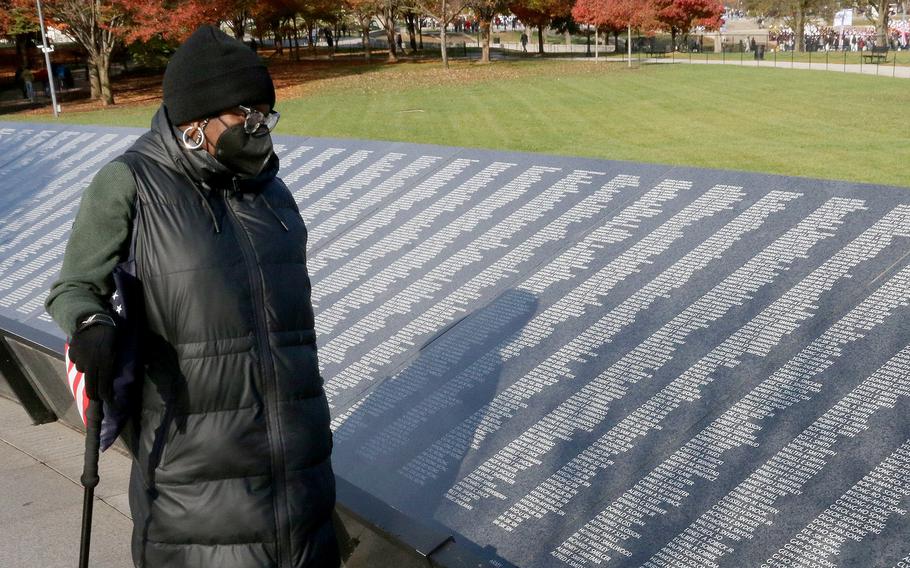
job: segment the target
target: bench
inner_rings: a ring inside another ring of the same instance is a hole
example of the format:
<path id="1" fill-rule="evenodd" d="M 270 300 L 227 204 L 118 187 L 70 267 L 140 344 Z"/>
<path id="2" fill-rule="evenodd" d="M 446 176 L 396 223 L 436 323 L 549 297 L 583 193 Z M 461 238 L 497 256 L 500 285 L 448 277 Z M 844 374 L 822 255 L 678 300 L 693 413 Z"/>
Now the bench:
<path id="1" fill-rule="evenodd" d="M 889 46 L 873 46 L 869 52 L 863 53 L 863 58 L 868 60 L 870 64 L 874 62 L 874 63 L 878 64 L 886 61 L 889 50 Z"/>
<path id="2" fill-rule="evenodd" d="M 646 52 L 648 56 L 653 58 L 656 57 L 666 57 L 669 52 L 670 54 L 670 48 L 668 47 L 663 49 L 659 48 L 647 48 Z"/>

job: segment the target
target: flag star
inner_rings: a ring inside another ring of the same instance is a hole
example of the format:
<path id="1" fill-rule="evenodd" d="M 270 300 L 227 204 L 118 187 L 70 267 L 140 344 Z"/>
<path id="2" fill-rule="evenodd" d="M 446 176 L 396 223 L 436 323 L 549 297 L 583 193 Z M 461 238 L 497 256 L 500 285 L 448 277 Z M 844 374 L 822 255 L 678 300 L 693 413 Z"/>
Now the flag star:
<path id="1" fill-rule="evenodd" d="M 119 297 L 118 293 L 119 292 L 115 290 L 111 298 L 113 299 L 111 300 L 115 300 Z"/>
<path id="2" fill-rule="evenodd" d="M 115 310 L 119 315 L 122 311 L 122 306 L 118 304 L 114 308 Z"/>

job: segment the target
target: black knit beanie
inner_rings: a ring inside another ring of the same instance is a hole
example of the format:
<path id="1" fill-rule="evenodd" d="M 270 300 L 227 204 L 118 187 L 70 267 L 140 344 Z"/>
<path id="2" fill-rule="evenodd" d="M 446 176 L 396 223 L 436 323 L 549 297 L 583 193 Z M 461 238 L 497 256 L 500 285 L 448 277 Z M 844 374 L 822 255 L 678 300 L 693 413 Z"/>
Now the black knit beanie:
<path id="1" fill-rule="evenodd" d="M 213 25 L 205 25 L 198 28 L 176 51 L 169 60 L 163 79 L 163 101 L 172 124 L 178 125 L 203 118 L 217 115 L 230 108 L 239 105 L 269 104 L 270 108 L 274 106 L 275 100 L 274 86 L 268 70 L 257 54 L 241 42 L 229 36 Z"/>

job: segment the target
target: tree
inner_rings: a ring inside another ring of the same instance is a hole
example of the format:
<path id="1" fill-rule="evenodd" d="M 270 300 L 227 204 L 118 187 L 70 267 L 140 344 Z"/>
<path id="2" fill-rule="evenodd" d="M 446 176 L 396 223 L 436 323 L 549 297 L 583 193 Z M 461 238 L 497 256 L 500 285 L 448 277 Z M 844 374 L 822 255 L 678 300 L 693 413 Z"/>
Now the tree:
<path id="1" fill-rule="evenodd" d="M 491 25 L 493 20 L 497 14 L 503 13 L 508 10 L 508 0 L 469 0 L 468 5 L 479 19 L 482 41 L 482 50 L 481 63 L 490 63 L 490 45 Z"/>
<path id="2" fill-rule="evenodd" d="M 418 46 L 417 37 L 419 33 L 419 12 L 412 7 L 407 7 L 403 12 L 407 29 L 410 48 L 412 52 L 417 52 Z"/>
<path id="3" fill-rule="evenodd" d="M 717 25 L 724 11 L 724 7 L 720 0 L 652 0 L 654 7 L 654 17 L 662 26 L 671 33 L 671 41 L 674 51 L 677 47 L 676 40 L 679 34 L 687 35 L 696 22 L 706 23 L 713 27 Z"/>
<path id="4" fill-rule="evenodd" d="M 467 5 L 467 0 L 415 0 L 415 5 L 419 10 L 438 21 L 440 28 L 440 37 L 441 55 L 444 67 L 448 68 L 447 45 L 446 31 L 448 25 L 452 23 L 458 15 L 466 9 Z"/>
<path id="5" fill-rule="evenodd" d="M 627 47 L 629 59 L 628 63 L 631 67 L 631 29 L 653 29 L 656 25 L 652 0 L 578 0 L 572 11 L 572 16 L 576 21 L 595 26 L 603 31 L 616 33 L 623 30 L 627 31 Z"/>
<path id="6" fill-rule="evenodd" d="M 648 30 L 653 29 L 656 25 L 653 6 L 650 0 L 578 0 L 572 11 L 573 18 L 578 22 L 593 25 L 600 29 L 610 32 L 630 28 Z"/>
<path id="7" fill-rule="evenodd" d="M 43 4 L 44 14 L 50 23 L 71 37 L 87 52 L 90 84 L 92 98 L 100 98 L 104 105 L 115 104 L 109 76 L 111 52 L 128 32 L 128 12 L 122 0 L 44 0 Z M 31 4 L 30 0 L 13 0 L 13 5 L 23 10 L 29 10 Z M 37 13 L 33 20 L 37 23 Z"/>
<path id="8" fill-rule="evenodd" d="M 37 20 L 34 16 L 35 8 L 33 3 L 30 7 L 23 6 L 10 0 L 0 0 L 0 37 L 11 38 L 24 34 L 31 34 L 38 31 Z"/>
<path id="9" fill-rule="evenodd" d="M 42 0 L 47 19 L 72 38 L 87 52 L 89 75 L 92 97 L 101 99 L 104 105 L 115 104 L 110 81 L 110 64 L 111 54 L 118 45 L 138 40 L 146 41 L 154 37 L 177 40 L 183 39 L 192 33 L 199 25 L 207 23 L 215 24 L 242 9 L 244 0 Z M 25 8 L 31 5 L 32 0 L 12 0 L 15 5 Z"/>
<path id="10" fill-rule="evenodd" d="M 18 68 L 24 69 L 30 66 L 28 48 L 38 33 L 37 18 L 33 18 L 34 8 L 26 9 L 21 6 L 15 5 L 12 0 L 0 0 L 0 37 L 10 38 L 16 43 L 17 64 Z"/>
<path id="11" fill-rule="evenodd" d="M 345 0 L 345 5 L 359 25 L 361 30 L 362 40 L 365 53 L 365 57 L 368 61 L 371 57 L 370 40 L 370 25 L 374 16 L 382 11 L 382 4 L 381 0 Z"/>
<path id="12" fill-rule="evenodd" d="M 279 56 L 283 54 L 283 40 L 285 36 L 286 22 L 290 21 L 295 15 L 293 3 L 291 0 L 269 0 L 258 3 L 252 10 L 252 17 L 255 25 L 261 36 L 263 31 L 270 31 L 274 37 L 276 52 Z M 289 41 L 289 51 L 292 51 L 291 46 Z"/>
<path id="13" fill-rule="evenodd" d="M 805 27 L 810 18 L 823 11 L 827 11 L 827 0 L 747 0 L 746 7 L 751 12 L 761 14 L 767 17 L 774 17 L 783 18 L 794 33 L 797 51 L 805 51 Z"/>
<path id="14" fill-rule="evenodd" d="M 314 56 L 316 53 L 316 44 L 313 40 L 316 36 L 313 30 L 317 30 L 317 26 L 320 21 L 332 21 L 337 15 L 340 7 L 338 3 L 333 0 L 296 0 L 293 4 L 295 16 L 299 16 L 302 20 L 307 32 L 308 42 Z M 294 18 L 293 23 L 296 36 L 296 18 Z"/>
<path id="15" fill-rule="evenodd" d="M 247 31 L 247 22 L 253 18 L 253 14 L 256 6 L 262 3 L 256 0 L 211 0 L 207 3 L 212 6 L 214 12 L 218 14 L 220 20 L 226 24 L 235 38 L 243 41 Z"/>
<path id="16" fill-rule="evenodd" d="M 395 32 L 396 34 L 395 23 L 399 9 L 401 0 L 379 0 L 381 8 L 377 15 L 386 33 L 389 51 L 388 52 L 388 62 L 397 62 L 397 55 L 395 43 Z"/>
<path id="17" fill-rule="evenodd" d="M 538 28 L 538 53 L 542 55 L 544 51 L 544 30 L 550 26 L 551 22 L 555 19 L 568 16 L 572 10 L 576 0 L 521 0 L 509 2 L 508 7 L 523 23 Z"/>
<path id="18" fill-rule="evenodd" d="M 324 30 L 331 33 L 332 39 L 330 47 L 332 57 L 335 53 L 338 45 L 338 40 L 341 35 L 340 28 L 346 14 L 342 3 L 333 0 L 330 5 L 328 10 L 323 13 L 320 19 L 324 26 Z"/>
<path id="19" fill-rule="evenodd" d="M 232 19 L 234 13 L 233 9 L 239 0 L 104 0 L 116 5 L 120 12 L 125 16 L 121 22 L 122 30 L 122 39 L 127 42 L 138 40 L 147 40 L 153 37 L 161 37 L 165 39 L 182 41 L 194 32 L 200 25 L 207 24 L 217 25 L 224 20 Z M 75 0 L 53 0 L 57 2 L 72 2 Z"/>
<path id="20" fill-rule="evenodd" d="M 875 17 L 876 39 L 877 45 L 888 45 L 889 11 L 892 0 L 868 0 L 867 11 L 874 13 Z"/>

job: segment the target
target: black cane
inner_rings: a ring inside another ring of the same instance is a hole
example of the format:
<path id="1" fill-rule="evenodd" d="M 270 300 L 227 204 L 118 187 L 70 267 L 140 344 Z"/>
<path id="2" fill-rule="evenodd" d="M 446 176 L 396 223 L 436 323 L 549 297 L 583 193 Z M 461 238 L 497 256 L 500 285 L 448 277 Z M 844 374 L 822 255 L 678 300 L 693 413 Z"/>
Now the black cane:
<path id="1" fill-rule="evenodd" d="M 92 521 L 94 490 L 99 481 L 98 469 L 100 442 L 100 433 L 103 416 L 103 402 L 90 399 L 86 414 L 86 437 L 83 474 L 80 479 L 85 490 L 84 496 L 79 568 L 88 568 Z"/>

